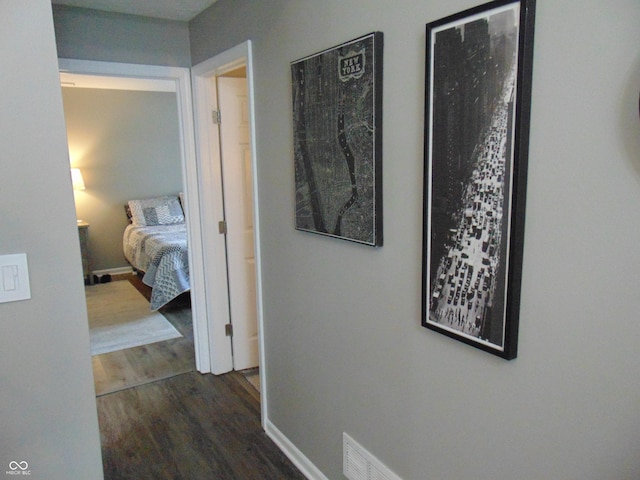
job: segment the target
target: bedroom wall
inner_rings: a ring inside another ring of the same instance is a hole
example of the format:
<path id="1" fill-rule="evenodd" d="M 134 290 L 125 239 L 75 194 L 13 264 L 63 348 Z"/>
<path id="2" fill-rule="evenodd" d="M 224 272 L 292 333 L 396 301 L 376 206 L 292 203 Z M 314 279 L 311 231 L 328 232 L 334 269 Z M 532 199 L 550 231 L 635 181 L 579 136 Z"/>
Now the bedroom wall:
<path id="1" fill-rule="evenodd" d="M 93 270 L 103 270 L 129 266 L 122 252 L 122 235 L 127 222 L 123 206 L 129 200 L 169 194 L 178 194 L 182 189 L 182 180 L 176 93 L 74 88 L 64 87 L 62 90 L 71 165 L 81 169 L 87 190 L 75 192 L 77 217 L 90 223 L 89 234 Z"/>
<path id="2" fill-rule="evenodd" d="M 640 476 L 640 415 L 638 288 L 640 284 L 637 207 L 640 203 L 640 121 L 638 117 L 638 91 L 640 87 L 640 4 L 635 0 L 539 1 L 537 9 L 528 192 L 518 358 L 510 363 L 420 327 L 425 23 L 482 3 L 471 0 L 275 0 L 268 2 L 220 0 L 190 23 L 193 64 L 197 63 L 251 38 L 254 50 L 258 169 L 269 419 L 328 479 L 342 478 L 342 431 L 350 434 L 403 479 L 532 479 L 631 480 Z M 294 230 L 294 180 L 292 143 L 290 61 L 375 30 L 384 31 L 384 248 L 374 249 Z"/>
<path id="3" fill-rule="evenodd" d="M 184 67 L 190 67 L 190 54 L 188 24 L 184 22 L 144 17 L 59 5 L 53 5 L 54 20 L 58 57 L 63 58 L 82 59 L 113 62 Z"/>
<path id="4" fill-rule="evenodd" d="M 32 299 L 0 304 L 0 461 L 0 471 L 11 471 L 10 462 L 28 462 L 29 478 L 47 480 L 80 479 L 94 480 L 103 478 L 97 416 L 89 347 L 89 337 L 80 259 L 80 253 L 70 178 L 50 0 L 32 0 L 28 2 L 0 2 L 0 18 L 4 19 L 0 33 L 0 57 L 4 60 L 0 73 L 0 160 L 3 182 L 0 192 L 0 254 L 27 253 Z"/>

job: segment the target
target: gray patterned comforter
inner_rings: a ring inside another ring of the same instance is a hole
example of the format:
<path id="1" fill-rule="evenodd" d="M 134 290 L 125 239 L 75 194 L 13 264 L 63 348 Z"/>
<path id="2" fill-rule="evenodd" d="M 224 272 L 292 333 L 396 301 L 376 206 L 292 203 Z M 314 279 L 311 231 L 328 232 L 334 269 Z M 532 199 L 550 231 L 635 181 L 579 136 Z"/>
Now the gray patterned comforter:
<path id="1" fill-rule="evenodd" d="M 187 245 L 186 234 L 186 225 L 182 224 L 151 226 L 140 226 L 128 225 L 124 231 L 123 240 L 123 250 L 126 258 L 134 268 L 145 272 L 142 281 L 152 288 L 151 302 L 151 310 L 157 310 L 182 293 L 190 289 Z"/>

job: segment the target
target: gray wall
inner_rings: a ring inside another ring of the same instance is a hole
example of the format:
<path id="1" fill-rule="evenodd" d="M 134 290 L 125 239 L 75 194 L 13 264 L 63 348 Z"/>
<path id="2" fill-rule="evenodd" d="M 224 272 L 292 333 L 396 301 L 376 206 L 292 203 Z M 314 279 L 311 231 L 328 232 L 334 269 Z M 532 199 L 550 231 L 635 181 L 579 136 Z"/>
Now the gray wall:
<path id="1" fill-rule="evenodd" d="M 128 200 L 170 194 L 176 194 L 182 190 L 182 181 L 176 93 L 72 88 L 62 88 L 71 165 L 81 169 L 87 190 L 74 192 L 78 217 L 90 223 L 90 245 L 92 260 L 92 269 L 98 270 L 129 266 L 122 253 L 122 235 L 127 222 L 123 207 Z"/>
<path id="2" fill-rule="evenodd" d="M 31 300 L 0 304 L 0 453 L 0 471 L 9 471 L 9 463 L 27 461 L 33 479 L 102 479 L 101 454 L 89 346 L 89 338 L 80 259 L 80 252 L 73 203 L 50 1 L 34 0 L 27 2 L 0 2 L 0 18 L 6 19 L 0 31 L 0 53 L 4 66 L 0 71 L 0 164 L 3 182 L 0 192 L 0 254 L 27 253 L 31 291 Z"/>
<path id="3" fill-rule="evenodd" d="M 638 207 L 640 203 L 640 122 L 638 116 L 638 89 L 640 85 L 640 4 L 635 0 L 540 1 L 537 10 L 527 208 L 518 358 L 510 363 L 420 327 L 425 23 L 478 4 L 472 0 L 277 0 L 266 2 L 220 0 L 190 23 L 193 64 L 251 38 L 254 43 L 258 171 L 262 237 L 264 312 L 270 420 L 330 479 L 341 478 L 341 433 L 349 433 L 404 479 L 636 479 L 640 474 L 640 414 L 638 291 L 640 266 Z M 294 183 L 289 62 L 377 29 L 384 32 L 384 247 L 376 249 L 294 231 Z"/>
<path id="4" fill-rule="evenodd" d="M 186 67 L 190 66 L 189 36 L 187 23 L 183 22 L 121 14 L 59 5 L 54 5 L 53 8 L 58 56 L 62 58 L 82 59 L 126 63 Z"/>

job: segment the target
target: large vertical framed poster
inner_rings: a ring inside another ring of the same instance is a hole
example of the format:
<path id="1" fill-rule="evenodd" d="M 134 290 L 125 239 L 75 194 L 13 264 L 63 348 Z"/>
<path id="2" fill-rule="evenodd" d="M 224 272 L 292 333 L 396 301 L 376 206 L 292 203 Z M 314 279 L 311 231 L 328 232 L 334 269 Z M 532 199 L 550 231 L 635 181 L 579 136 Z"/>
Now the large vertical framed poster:
<path id="1" fill-rule="evenodd" d="M 422 323 L 425 327 L 507 359 L 517 357 L 517 347 L 528 154 L 529 124 L 535 0 L 498 0 L 427 24 L 426 104 L 425 109 L 425 155 Z"/>

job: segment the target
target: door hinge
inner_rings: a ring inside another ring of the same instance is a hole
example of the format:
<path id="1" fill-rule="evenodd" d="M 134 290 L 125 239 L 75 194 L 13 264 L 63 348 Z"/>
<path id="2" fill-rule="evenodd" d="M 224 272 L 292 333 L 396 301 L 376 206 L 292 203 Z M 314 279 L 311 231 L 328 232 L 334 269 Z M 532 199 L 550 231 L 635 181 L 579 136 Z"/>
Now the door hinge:
<path id="1" fill-rule="evenodd" d="M 212 110 L 212 120 L 214 124 L 219 125 L 221 122 L 221 115 L 219 110 Z"/>
<path id="2" fill-rule="evenodd" d="M 222 234 L 227 234 L 227 225 L 226 221 L 223 220 L 218 222 L 219 229 L 219 233 Z"/>
<path id="3" fill-rule="evenodd" d="M 225 336 L 233 336 L 233 328 L 231 323 L 225 325 Z"/>

